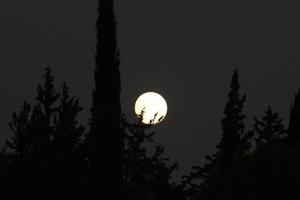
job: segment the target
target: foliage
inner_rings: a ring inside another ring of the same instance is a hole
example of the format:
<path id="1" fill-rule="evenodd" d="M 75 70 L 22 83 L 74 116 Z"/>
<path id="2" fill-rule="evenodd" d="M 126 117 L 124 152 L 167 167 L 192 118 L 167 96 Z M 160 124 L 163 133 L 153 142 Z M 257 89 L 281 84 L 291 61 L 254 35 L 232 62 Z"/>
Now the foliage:
<path id="1" fill-rule="evenodd" d="M 62 95 L 55 91 L 53 81 L 54 79 L 48 66 L 45 71 L 43 85 L 39 85 L 37 91 L 36 104 L 32 105 L 25 102 L 19 112 L 13 113 L 12 120 L 9 124 L 13 133 L 12 138 L 6 141 L 9 148 L 16 152 L 11 164 L 13 164 L 15 176 L 11 178 L 16 182 L 22 182 L 24 186 L 19 186 L 17 196 L 33 196 L 30 198 L 45 198 L 43 193 L 50 193 L 57 190 L 59 191 L 61 187 L 67 189 L 77 175 L 76 171 L 79 171 L 80 165 L 74 165 L 79 162 L 83 162 L 83 157 L 78 153 L 80 144 L 80 137 L 83 136 L 84 130 L 83 126 L 79 125 L 76 119 L 78 114 L 81 110 L 79 103 L 77 98 L 69 96 L 69 90 L 65 83 L 62 89 Z M 60 195 L 56 192 L 57 199 Z M 55 198 L 50 195 L 47 198 Z"/>
<path id="2" fill-rule="evenodd" d="M 124 117 L 123 124 L 125 131 L 124 167 L 124 189 L 127 199 L 138 200 L 168 200 L 174 199 L 174 196 L 176 189 L 170 181 L 172 172 L 177 169 L 177 163 L 172 163 L 169 159 L 162 156 L 164 152 L 164 147 L 161 145 L 156 145 L 153 152 L 149 152 L 150 145 L 153 145 L 155 132 L 147 133 L 147 129 L 151 128 L 151 125 L 142 124 L 142 113 L 141 115 L 140 122 L 136 124 L 129 124 Z"/>

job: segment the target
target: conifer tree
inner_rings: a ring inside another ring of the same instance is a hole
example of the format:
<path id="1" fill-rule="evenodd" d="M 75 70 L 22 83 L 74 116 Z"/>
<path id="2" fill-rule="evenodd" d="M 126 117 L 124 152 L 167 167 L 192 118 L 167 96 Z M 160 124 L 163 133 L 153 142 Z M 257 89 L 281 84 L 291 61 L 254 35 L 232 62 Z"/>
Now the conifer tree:
<path id="1" fill-rule="evenodd" d="M 12 139 L 7 141 L 8 146 L 16 151 L 17 158 L 14 164 L 17 166 L 15 174 L 17 174 L 15 182 L 23 182 L 23 185 L 19 187 L 18 195 L 23 198 L 29 197 L 33 198 L 42 198 L 47 199 L 48 197 L 46 194 L 51 191 L 48 182 L 50 170 L 50 159 L 52 152 L 50 137 L 53 133 L 52 126 L 52 115 L 56 110 L 55 103 L 59 96 L 59 94 L 54 90 L 53 79 L 51 72 L 50 67 L 47 67 L 43 76 L 44 80 L 43 84 L 38 86 L 37 91 L 36 103 L 34 106 L 24 103 L 20 112 L 13 114 L 13 119 L 9 124 L 12 131 L 13 131 Z M 32 190 L 24 190 L 27 186 Z"/>
<path id="2" fill-rule="evenodd" d="M 229 166 L 231 162 L 238 158 L 246 152 L 241 152 L 242 149 L 244 149 L 243 145 L 248 145 L 247 142 L 242 140 L 245 135 L 244 131 L 245 127 L 244 120 L 246 117 L 246 115 L 242 113 L 246 97 L 244 94 L 241 98 L 239 91 L 240 87 L 237 70 L 235 70 L 232 78 L 231 85 L 231 90 L 229 94 L 229 100 L 226 105 L 224 112 L 225 116 L 222 120 L 222 135 L 221 142 L 217 146 L 218 150 L 216 156 L 221 165 L 225 166 Z"/>
<path id="3" fill-rule="evenodd" d="M 91 111 L 92 115 L 91 124 L 91 128 L 86 141 L 88 148 L 91 171 L 90 179 L 95 192 L 97 193 L 101 192 L 104 199 L 117 199 L 120 194 L 122 182 L 123 156 L 122 157 L 124 144 L 123 133 L 121 129 L 121 114 L 120 93 L 121 87 L 120 83 L 119 60 L 119 54 L 117 46 L 116 22 L 114 12 L 114 0 L 99 0 L 99 5 L 98 9 L 99 15 L 96 25 L 97 33 L 96 64 L 94 77 L 95 79 L 95 88 L 93 92 L 93 103 Z"/>
<path id="4" fill-rule="evenodd" d="M 36 138 L 36 144 L 35 142 L 36 149 L 34 155 L 39 166 L 37 171 L 40 171 L 40 176 L 45 176 L 42 174 L 47 174 L 49 170 L 50 159 L 53 155 L 53 150 L 51 144 L 51 137 L 53 137 L 53 114 L 56 112 L 57 108 L 56 102 L 61 94 L 55 91 L 54 86 L 54 78 L 51 71 L 49 65 L 45 70 L 45 72 L 43 76 L 44 80 L 43 84 L 38 85 L 37 91 L 37 95 L 36 99 L 37 103 L 34 109 L 35 123 L 35 129 L 36 129 L 34 134 Z"/>
<path id="5" fill-rule="evenodd" d="M 286 157 L 289 158 L 284 163 L 288 163 L 287 176 L 288 177 L 289 177 L 288 181 L 289 185 L 285 186 L 285 190 L 286 188 L 289 194 L 291 200 L 292 199 L 296 199 L 300 197 L 300 193 L 298 189 L 294 186 L 299 185 L 300 175 L 299 171 L 300 167 L 300 113 L 300 90 L 299 88 L 295 95 L 294 100 L 294 101 L 291 106 L 289 121 L 289 124 L 287 132 L 288 135 L 287 140 L 287 148 L 283 150 L 287 153 Z"/>
<path id="6" fill-rule="evenodd" d="M 237 70 L 235 70 L 231 82 L 229 96 L 229 100 L 226 105 L 224 112 L 225 116 L 222 120 L 222 137 L 220 142 L 217 146 L 217 152 L 211 156 L 206 156 L 207 163 L 200 167 L 194 167 L 192 172 L 188 176 L 184 176 L 180 187 L 183 192 L 183 198 L 194 199 L 221 200 L 222 199 L 239 199 L 242 192 L 238 190 L 240 181 L 239 177 L 242 173 L 239 168 L 242 162 L 243 158 L 247 153 L 251 146 L 250 139 L 252 136 L 252 132 L 244 132 L 245 127 L 244 120 L 246 116 L 243 112 L 244 103 L 246 98 L 246 95 L 240 96 L 240 87 Z"/>
<path id="7" fill-rule="evenodd" d="M 9 124 L 10 128 L 13 132 L 12 139 L 7 141 L 8 146 L 16 151 L 17 154 L 29 154 L 30 151 L 31 156 L 35 155 L 41 159 L 46 159 L 46 158 L 50 152 L 50 138 L 53 133 L 52 126 L 52 115 L 56 110 L 55 103 L 59 97 L 59 95 L 54 89 L 53 78 L 50 67 L 47 67 L 43 76 L 44 77 L 44 81 L 43 85 L 39 85 L 37 89 L 38 94 L 36 98 L 37 103 L 33 106 L 25 102 L 22 106 L 21 112 L 20 110 L 19 113 L 14 112 L 12 121 Z"/>
<path id="8" fill-rule="evenodd" d="M 282 123 L 282 119 L 279 118 L 278 113 L 273 113 L 273 112 L 270 106 L 269 105 L 267 109 L 265 112 L 265 116 L 264 116 L 259 119 L 255 117 L 254 120 L 255 121 L 254 128 L 254 132 L 256 136 L 255 139 L 257 148 L 268 145 L 269 144 L 276 140 L 281 138 L 285 135 L 284 128 Z"/>
<path id="9" fill-rule="evenodd" d="M 208 169 L 212 168 L 213 169 L 208 181 L 211 185 L 213 190 L 207 192 L 208 198 L 223 199 L 239 199 L 243 197 L 242 181 L 245 169 L 241 167 L 243 164 L 244 158 L 247 154 L 251 146 L 250 138 L 252 137 L 252 132 L 245 132 L 245 125 L 244 121 L 246 116 L 243 112 L 244 103 L 246 99 L 246 95 L 240 95 L 240 87 L 238 73 L 235 69 L 231 82 L 229 95 L 229 99 L 225 107 L 224 113 L 225 117 L 222 120 L 222 137 L 220 142 L 217 146 L 217 152 L 211 160 L 212 166 L 209 166 Z"/>
<path id="10" fill-rule="evenodd" d="M 11 122 L 9 122 L 9 125 L 10 129 L 13 133 L 11 139 L 6 142 L 9 148 L 15 151 L 16 155 L 20 157 L 27 157 L 31 154 L 32 150 L 32 134 L 30 133 L 31 129 L 30 115 L 31 113 L 31 105 L 25 102 L 24 102 L 21 109 L 19 113 L 15 112 L 13 113 Z"/>
<path id="11" fill-rule="evenodd" d="M 64 83 L 61 96 L 54 88 L 53 79 L 50 68 L 47 67 L 43 76 L 44 80 L 43 84 L 39 85 L 37 90 L 38 94 L 35 104 L 31 105 L 25 102 L 20 111 L 13 114 L 12 120 L 9 124 L 13 134 L 11 138 L 7 141 L 8 147 L 15 151 L 16 155 L 13 164 L 15 171 L 12 172 L 16 175 L 12 178 L 16 185 L 21 182 L 18 188 L 16 194 L 23 198 L 29 197 L 32 199 L 49 199 L 62 197 L 61 194 L 65 197 L 70 197 L 69 194 L 78 193 L 81 187 L 77 186 L 80 182 L 79 175 L 76 171 L 79 171 L 80 165 L 83 165 L 83 157 L 79 151 L 80 139 L 85 129 L 80 125 L 79 126 L 76 118 L 81 109 L 77 98 L 69 95 L 69 88 Z M 64 192 L 61 191 L 63 187 Z"/>
<path id="12" fill-rule="evenodd" d="M 54 179 L 53 181 L 55 184 L 52 190 L 56 189 L 57 193 L 57 198 L 66 199 L 64 198 L 81 199 L 79 198 L 83 193 L 83 187 L 82 183 L 84 182 L 83 176 L 84 172 L 83 168 L 85 163 L 84 158 L 81 151 L 81 138 L 84 133 L 84 127 L 78 123 L 77 118 L 78 114 L 82 109 L 79 104 L 79 100 L 74 96 L 70 96 L 69 91 L 69 87 L 64 83 L 62 87 L 61 97 L 58 102 L 58 106 L 53 116 L 53 134 L 51 140 L 51 146 L 53 150 L 51 161 L 51 170 L 54 175 Z"/>
<path id="13" fill-rule="evenodd" d="M 12 161 L 11 156 L 7 151 L 7 147 L 6 145 L 2 148 L 1 146 L 0 151 L 0 184 L 1 188 L 0 199 L 5 199 L 3 200 L 9 199 L 9 194 L 11 187 L 12 178 L 11 174 L 11 170 L 12 166 L 11 161 Z"/>
<path id="14" fill-rule="evenodd" d="M 270 198 L 273 199 L 282 198 L 281 194 L 283 193 L 284 189 L 283 185 L 280 183 L 286 181 L 286 175 L 285 166 L 288 160 L 286 155 L 284 142 L 285 132 L 284 127 L 282 123 L 282 119 L 279 118 L 278 113 L 273 112 L 270 105 L 265 112 L 265 115 L 259 119 L 258 118 L 254 118 L 255 123 L 253 124 L 256 144 L 256 148 L 251 157 L 253 165 L 251 174 L 251 178 L 253 182 L 253 193 L 260 199 Z M 282 171 L 279 175 L 278 171 Z"/>
<path id="15" fill-rule="evenodd" d="M 73 152 L 80 144 L 81 137 L 82 137 L 84 132 L 84 128 L 82 125 L 78 125 L 77 116 L 82 109 L 82 108 L 79 104 L 79 99 L 73 96 L 70 98 L 69 89 L 65 82 L 62 87 L 62 94 L 60 100 L 59 106 L 56 113 L 54 117 L 54 127 L 53 138 L 52 142 L 56 152 L 56 156 L 62 161 L 70 158 L 74 152 Z"/>

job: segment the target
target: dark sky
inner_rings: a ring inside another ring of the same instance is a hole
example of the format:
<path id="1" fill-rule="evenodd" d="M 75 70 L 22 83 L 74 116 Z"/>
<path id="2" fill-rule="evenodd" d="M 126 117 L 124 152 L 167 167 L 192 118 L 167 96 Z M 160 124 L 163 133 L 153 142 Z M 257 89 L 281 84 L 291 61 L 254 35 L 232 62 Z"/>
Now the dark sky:
<path id="1" fill-rule="evenodd" d="M 116 0 L 116 11 L 118 22 L 118 32 L 121 61 L 123 111 L 132 118 L 133 104 L 138 95 L 146 91 L 155 91 L 160 93 L 168 100 L 169 112 L 166 120 L 156 127 L 158 141 L 166 146 L 166 154 L 181 162 L 181 172 L 187 172 L 190 166 L 202 163 L 204 155 L 214 152 L 215 146 L 221 137 L 220 124 L 229 89 L 230 79 L 234 69 L 238 67 L 242 89 L 248 96 L 245 107 L 250 125 L 254 115 L 261 115 L 267 105 L 271 105 L 287 121 L 290 104 L 295 91 L 300 85 L 300 22 L 299 5 L 298 1 L 243 0 Z M 85 109 L 81 116 L 84 124 L 89 115 L 93 85 L 93 77 L 95 46 L 96 41 L 94 24 L 97 17 L 97 0 L 50 0 L 46 1 L 36 0 L 0 0 L 0 92 L 1 96 L 0 113 L 0 141 L 4 141 L 8 134 L 7 124 L 13 111 L 18 109 L 23 100 L 32 101 L 36 93 L 36 87 L 46 66 L 51 64 L 59 87 L 64 80 L 71 86 L 71 90 L 79 96 Z"/>

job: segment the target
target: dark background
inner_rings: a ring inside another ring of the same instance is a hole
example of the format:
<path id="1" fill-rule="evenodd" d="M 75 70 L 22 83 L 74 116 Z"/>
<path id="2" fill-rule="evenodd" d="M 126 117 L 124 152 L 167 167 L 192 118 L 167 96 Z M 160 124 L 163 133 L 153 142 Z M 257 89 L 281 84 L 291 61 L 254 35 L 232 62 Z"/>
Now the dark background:
<path id="1" fill-rule="evenodd" d="M 239 69 L 242 92 L 248 93 L 245 110 L 248 115 L 248 129 L 254 115 L 261 115 L 266 106 L 270 105 L 279 112 L 287 124 L 289 109 L 294 93 L 300 86 L 300 13 L 300 7 L 298 1 L 235 0 L 189 0 L 185 1 L 181 0 L 116 0 L 119 45 L 121 54 L 122 96 L 123 111 L 133 120 L 133 105 L 139 95 L 147 91 L 154 91 L 162 94 L 168 102 L 169 110 L 166 120 L 155 128 L 158 141 L 166 146 L 166 154 L 175 160 L 179 160 L 181 167 L 180 173 L 186 173 L 192 165 L 201 164 L 204 160 L 204 155 L 213 153 L 221 135 L 220 122 L 227 97 L 231 75 L 235 68 Z M 7 124 L 13 111 L 18 109 L 23 100 L 33 101 L 36 94 L 36 87 L 46 66 L 51 64 L 59 87 L 63 80 L 71 86 L 71 91 L 80 97 L 81 103 L 85 108 L 80 120 L 85 124 L 90 115 L 91 97 L 93 82 L 94 59 L 96 40 L 95 23 L 97 16 L 97 0 L 51 0 L 47 1 L 33 0 L 22 1 L 18 0 L 0 0 L 0 92 L 1 96 L 0 117 L 0 141 L 2 145 L 9 133 Z"/>

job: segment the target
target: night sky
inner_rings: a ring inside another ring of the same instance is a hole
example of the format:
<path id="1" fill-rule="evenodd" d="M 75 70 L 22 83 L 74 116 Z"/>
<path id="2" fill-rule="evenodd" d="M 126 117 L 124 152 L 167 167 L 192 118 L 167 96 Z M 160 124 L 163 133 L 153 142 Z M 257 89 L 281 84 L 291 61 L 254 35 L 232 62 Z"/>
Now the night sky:
<path id="1" fill-rule="evenodd" d="M 290 105 L 295 91 L 300 87 L 300 7 L 298 1 L 244 0 L 137 0 L 116 0 L 116 12 L 118 24 L 118 35 L 121 58 L 122 96 L 122 106 L 129 119 L 133 120 L 133 104 L 140 94 L 147 91 L 154 91 L 163 95 L 168 102 L 169 112 L 164 122 L 155 127 L 157 134 L 157 141 L 166 146 L 166 155 L 180 162 L 181 173 L 186 173 L 192 165 L 204 163 L 204 155 L 213 153 L 221 135 L 221 120 L 228 93 L 231 76 L 235 67 L 239 71 L 242 92 L 248 93 L 245 110 L 248 115 L 248 129 L 254 115 L 261 115 L 267 105 L 271 105 L 287 122 Z M 95 23 L 97 16 L 97 0 L 51 0 L 47 1 L 35 0 L 0 0 L 0 92 L 1 96 L 0 113 L 0 140 L 2 144 L 7 137 L 9 132 L 7 124 L 13 111 L 18 109 L 23 100 L 33 101 L 36 94 L 36 86 L 41 80 L 41 75 L 48 64 L 52 67 L 58 88 L 64 80 L 70 85 L 72 93 L 77 95 L 85 109 L 80 118 L 82 122 L 86 123 L 90 113 L 96 40 Z"/>

